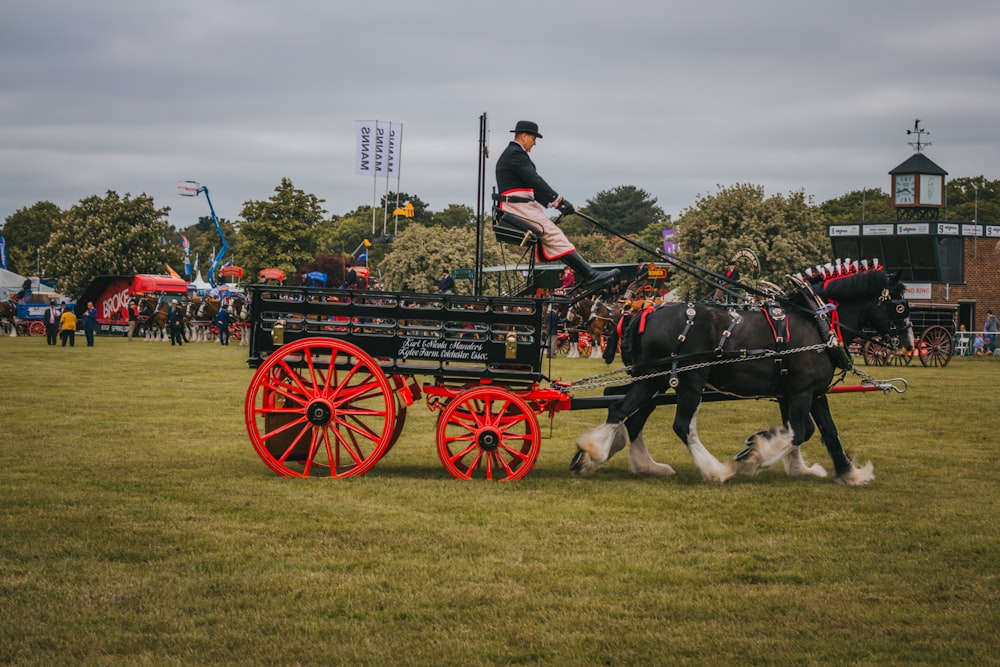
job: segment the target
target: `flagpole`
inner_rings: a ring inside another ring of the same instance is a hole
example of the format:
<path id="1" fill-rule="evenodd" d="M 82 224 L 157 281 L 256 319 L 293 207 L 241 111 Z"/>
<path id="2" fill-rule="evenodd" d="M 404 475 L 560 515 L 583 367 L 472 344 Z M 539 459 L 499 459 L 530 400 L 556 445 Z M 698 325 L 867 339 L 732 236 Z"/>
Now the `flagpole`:
<path id="1" fill-rule="evenodd" d="M 401 170 L 401 153 L 403 130 L 403 126 L 402 122 L 399 126 L 399 132 L 398 153 L 396 162 L 397 178 L 396 205 L 394 210 L 399 210 L 400 194 Z M 394 212 L 394 238 L 398 233 L 398 214 Z"/>
<path id="2" fill-rule="evenodd" d="M 377 146 L 378 142 L 378 121 L 376 118 L 375 123 L 375 138 L 374 136 L 375 146 L 374 155 L 376 156 L 373 162 L 373 183 L 372 218 L 372 236 L 375 237 L 376 227 L 376 207 L 377 187 L 378 155 L 379 155 Z"/>

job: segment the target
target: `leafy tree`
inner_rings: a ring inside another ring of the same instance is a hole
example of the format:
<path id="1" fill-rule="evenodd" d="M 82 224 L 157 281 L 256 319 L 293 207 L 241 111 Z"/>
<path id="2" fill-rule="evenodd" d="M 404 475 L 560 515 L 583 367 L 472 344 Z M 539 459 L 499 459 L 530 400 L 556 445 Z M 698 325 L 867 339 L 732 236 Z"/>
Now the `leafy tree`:
<path id="1" fill-rule="evenodd" d="M 38 251 L 48 242 L 53 228 L 62 214 L 58 206 L 48 201 L 40 201 L 28 208 L 21 209 L 7 217 L 4 225 L 0 231 L 4 236 L 7 246 L 9 270 L 26 275 L 34 273 L 38 267 L 39 255 Z"/>
<path id="2" fill-rule="evenodd" d="M 368 249 L 368 265 L 376 266 L 381 263 L 385 256 L 392 248 L 392 239 L 372 234 L 372 209 L 368 206 L 363 206 L 348 214 L 321 222 L 317 227 L 317 252 L 323 254 L 341 254 L 349 258 L 354 253 L 360 254 L 360 248 L 366 239 L 373 243 Z"/>
<path id="3" fill-rule="evenodd" d="M 660 207 L 656 205 L 656 198 L 651 198 L 647 192 L 634 186 L 622 185 L 606 191 L 602 191 L 587 201 L 582 210 L 591 217 L 606 225 L 621 235 L 637 234 L 653 223 L 669 220 Z M 579 216 L 570 216 L 562 225 L 567 234 L 600 233 L 606 236 L 611 236 Z"/>
<path id="4" fill-rule="evenodd" d="M 456 268 L 471 267 L 475 266 L 476 230 L 472 225 L 462 228 L 448 228 L 412 224 L 396 238 L 384 260 L 378 266 L 387 290 L 411 292 L 435 292 L 443 269 L 447 268 L 452 271 Z M 484 262 L 487 267 L 500 262 L 498 244 L 489 234 L 484 243 Z M 456 292 L 470 294 L 473 290 L 472 281 L 456 280 Z"/>
<path id="5" fill-rule="evenodd" d="M 704 267 L 721 272 L 734 252 L 745 247 L 755 251 L 761 263 L 761 277 L 782 285 L 785 275 L 826 260 L 830 253 L 822 213 L 802 191 L 790 193 L 787 198 L 777 195 L 765 199 L 763 187 L 746 184 L 737 184 L 728 188 L 721 188 L 716 195 L 699 197 L 694 207 L 685 210 L 676 225 L 681 257 Z M 678 271 L 672 274 L 671 283 L 679 288 L 682 299 L 701 299 L 711 288 L 695 278 Z"/>
<path id="6" fill-rule="evenodd" d="M 134 198 L 127 194 L 123 198 L 109 190 L 104 198 L 95 195 L 84 199 L 64 213 L 54 226 L 49 240 L 42 251 L 43 271 L 60 279 L 60 291 L 72 295 L 79 294 L 97 275 L 149 273 L 163 274 L 168 264 L 175 265 L 180 261 L 181 251 L 179 245 L 164 242 L 171 231 L 166 218 L 170 207 L 155 208 L 153 199 L 144 194 Z"/>
<path id="7" fill-rule="evenodd" d="M 315 256 L 317 247 L 315 230 L 326 212 L 321 206 L 324 200 L 295 188 L 290 178 L 282 178 L 280 185 L 275 188 L 275 194 L 267 201 L 245 201 L 241 214 L 244 221 L 240 226 L 242 240 L 236 262 L 251 275 L 255 275 L 262 268 L 279 268 L 292 275 L 297 268 Z"/>
<path id="8" fill-rule="evenodd" d="M 853 191 L 834 199 L 827 200 L 820 205 L 820 209 L 824 215 L 827 224 L 850 224 L 862 221 L 879 222 L 896 220 L 896 212 L 892 205 L 890 195 L 885 193 L 879 188 Z"/>
<path id="9" fill-rule="evenodd" d="M 442 211 L 433 214 L 431 218 L 432 224 L 447 228 L 461 228 L 475 225 L 476 221 L 476 215 L 474 210 L 470 207 L 463 205 L 451 204 Z"/>
<path id="10" fill-rule="evenodd" d="M 1000 180 L 987 180 L 982 176 L 957 178 L 946 183 L 947 205 L 947 220 L 969 222 L 975 220 L 985 223 L 1000 223 Z"/>

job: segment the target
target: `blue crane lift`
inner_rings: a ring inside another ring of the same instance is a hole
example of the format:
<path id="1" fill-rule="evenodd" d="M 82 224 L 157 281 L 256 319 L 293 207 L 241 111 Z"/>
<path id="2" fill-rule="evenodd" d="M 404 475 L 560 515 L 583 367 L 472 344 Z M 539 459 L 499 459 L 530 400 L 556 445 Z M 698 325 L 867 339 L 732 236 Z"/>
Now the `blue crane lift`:
<path id="1" fill-rule="evenodd" d="M 228 244 L 225 238 L 219 221 L 214 210 L 209 194 L 207 186 L 200 185 L 197 181 L 183 181 L 178 184 L 178 192 L 181 196 L 196 197 L 199 193 L 204 193 L 209 206 L 211 217 L 220 240 L 221 245 L 219 251 L 215 254 L 208 273 L 207 280 L 213 287 L 217 286 L 215 277 L 218 269 L 228 249 Z"/>

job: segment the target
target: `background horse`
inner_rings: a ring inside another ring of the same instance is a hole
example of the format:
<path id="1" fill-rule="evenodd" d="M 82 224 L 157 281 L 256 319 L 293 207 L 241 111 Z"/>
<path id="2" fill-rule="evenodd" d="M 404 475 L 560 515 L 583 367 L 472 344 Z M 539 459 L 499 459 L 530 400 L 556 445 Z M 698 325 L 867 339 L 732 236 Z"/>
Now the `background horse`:
<path id="1" fill-rule="evenodd" d="M 592 344 L 590 358 L 601 358 L 603 341 L 607 331 L 612 329 L 620 314 L 620 307 L 616 304 L 603 302 L 602 298 L 598 297 L 593 299 L 584 299 L 577 301 L 570 306 L 566 316 L 566 324 L 567 330 L 573 329 L 579 332 L 586 332 L 589 336 Z M 579 356 L 577 350 L 571 349 L 569 353 L 571 359 Z"/>
<path id="2" fill-rule="evenodd" d="M 686 445 L 705 481 L 722 483 L 737 474 L 753 474 L 783 459 L 789 475 L 826 476 L 821 465 L 806 466 L 799 447 L 818 429 L 834 465 L 837 481 L 849 485 L 862 485 L 874 479 L 871 463 L 858 469 L 843 448 L 829 408 L 827 392 L 837 367 L 848 369 L 851 361 L 842 348 L 830 348 L 824 310 L 809 291 L 835 307 L 833 321 L 837 337 L 849 340 L 862 335 L 863 330 L 879 332 L 885 345 L 895 348 L 901 338 L 905 348 L 913 349 L 913 336 L 903 284 L 883 270 L 875 269 L 826 280 L 816 280 L 775 297 L 786 309 L 773 302 L 758 309 L 734 310 L 707 304 L 664 304 L 629 320 L 622 341 L 623 358 L 635 380 L 623 398 L 610 405 L 606 423 L 580 437 L 571 467 L 582 475 L 591 472 L 628 444 L 632 472 L 672 475 L 672 467 L 655 462 L 648 454 L 641 430 L 655 407 L 654 396 L 675 384 L 677 400 L 673 431 Z M 774 397 L 778 402 L 784 427 L 751 435 L 735 462 L 722 463 L 709 452 L 697 437 L 696 416 L 706 387 L 738 397 Z"/>
<path id="3" fill-rule="evenodd" d="M 212 297 L 192 297 L 185 306 L 185 324 L 190 335 L 190 340 L 194 342 L 205 342 L 213 339 L 216 334 L 215 318 L 220 306 L 220 300 Z"/>
<path id="4" fill-rule="evenodd" d="M 12 336 L 16 336 L 16 317 L 17 311 L 14 301 L 0 301 L 0 328 L 4 334 L 8 334 Z"/>
<path id="5" fill-rule="evenodd" d="M 169 301 L 156 296 L 144 296 L 136 299 L 139 310 L 138 325 L 143 331 L 145 340 L 167 340 L 165 332 L 169 305 Z"/>
<path id="6" fill-rule="evenodd" d="M 247 327 L 250 317 L 250 299 L 242 295 L 235 295 L 226 298 L 223 302 L 223 306 L 230 308 L 232 316 L 232 323 L 230 326 L 231 337 L 240 341 L 240 345 L 249 345 L 249 336 L 244 334 L 248 331 Z"/>
<path id="7" fill-rule="evenodd" d="M 644 274 L 628 285 L 620 298 L 620 305 L 616 310 L 610 326 L 605 327 L 605 348 L 602 356 L 609 365 L 614 359 L 619 343 L 619 329 L 623 326 L 622 319 L 663 302 L 657 287 L 658 280 L 651 279 Z"/>

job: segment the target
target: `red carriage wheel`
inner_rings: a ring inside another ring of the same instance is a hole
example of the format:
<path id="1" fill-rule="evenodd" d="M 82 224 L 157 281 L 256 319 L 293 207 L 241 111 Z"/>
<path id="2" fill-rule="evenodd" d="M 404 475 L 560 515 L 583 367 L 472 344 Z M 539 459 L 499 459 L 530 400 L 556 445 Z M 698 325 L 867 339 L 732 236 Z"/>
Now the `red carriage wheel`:
<path id="1" fill-rule="evenodd" d="M 397 407 L 390 382 L 375 360 L 354 345 L 335 339 L 307 338 L 285 345 L 271 354 L 257 370 L 248 389 L 245 405 L 246 425 L 254 448 L 267 466 L 282 476 L 315 477 L 344 477 L 362 475 L 375 465 L 388 448 L 394 436 Z"/>
<path id="2" fill-rule="evenodd" d="M 34 336 L 44 336 L 46 332 L 44 322 L 40 321 L 31 321 L 28 327 L 28 331 L 29 335 Z"/>
<path id="3" fill-rule="evenodd" d="M 448 472 L 456 479 L 471 479 L 475 477 L 498 481 L 516 481 L 527 475 L 535 464 L 540 448 L 540 430 L 535 413 L 523 399 L 507 390 L 483 385 L 464 392 L 449 402 L 438 418 L 437 443 L 439 456 Z"/>
<path id="4" fill-rule="evenodd" d="M 925 329 L 918 342 L 918 347 L 921 363 L 925 366 L 943 367 L 949 363 L 953 353 L 952 335 L 944 326 L 935 325 Z"/>
<path id="5" fill-rule="evenodd" d="M 592 343 L 589 335 L 580 333 L 578 348 L 580 356 L 589 357 L 592 351 Z"/>

